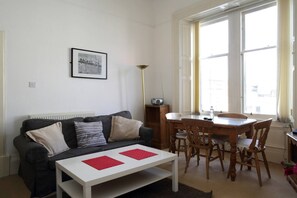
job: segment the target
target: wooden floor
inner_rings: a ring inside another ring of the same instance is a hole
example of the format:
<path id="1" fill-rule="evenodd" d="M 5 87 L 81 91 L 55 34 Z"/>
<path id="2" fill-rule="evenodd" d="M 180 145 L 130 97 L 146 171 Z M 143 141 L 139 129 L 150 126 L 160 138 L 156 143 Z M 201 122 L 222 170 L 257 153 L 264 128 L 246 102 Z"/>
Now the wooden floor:
<path id="1" fill-rule="evenodd" d="M 192 157 L 187 174 L 184 173 L 185 162 L 183 152 L 179 157 L 179 182 L 180 182 L 203 191 L 213 191 L 213 198 L 238 198 L 236 197 L 244 198 L 278 198 L 282 197 L 291 198 L 296 198 L 297 194 L 293 188 L 292 188 L 284 175 L 281 165 L 272 163 L 269 164 L 272 178 L 268 179 L 264 166 L 261 166 L 262 179 L 263 183 L 262 187 L 259 186 L 255 170 L 249 171 L 246 170 L 240 171 L 237 166 L 237 177 L 235 182 L 231 182 L 231 180 L 226 178 L 227 176 L 227 171 L 222 172 L 218 160 L 211 162 L 210 171 L 210 179 L 207 181 L 205 174 L 204 158 L 201 158 L 199 166 L 196 166 L 196 159 Z M 26 198 L 30 196 L 30 194 L 23 182 L 17 175 L 5 177 L 0 179 L 0 197 L 7 198 Z M 224 161 L 225 170 L 228 170 L 229 158 L 228 160 L 228 153 Z M 162 165 L 163 168 L 168 169 L 172 167 L 169 165 Z"/>

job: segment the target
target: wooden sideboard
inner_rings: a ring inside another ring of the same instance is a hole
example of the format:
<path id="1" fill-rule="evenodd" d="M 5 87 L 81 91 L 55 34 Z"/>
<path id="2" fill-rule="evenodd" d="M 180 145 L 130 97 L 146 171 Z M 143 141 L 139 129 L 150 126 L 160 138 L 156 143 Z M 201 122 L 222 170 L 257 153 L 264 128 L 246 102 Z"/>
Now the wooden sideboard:
<path id="1" fill-rule="evenodd" d="M 165 115 L 169 112 L 169 105 L 145 105 L 145 126 L 153 129 L 153 133 L 152 146 L 156 148 L 161 149 L 169 148 L 169 134 L 167 134 L 166 125 L 166 119 Z"/>
<path id="2" fill-rule="evenodd" d="M 295 135 L 291 132 L 289 132 L 288 134 L 287 132 L 288 142 L 288 162 L 292 162 L 296 164 L 297 164 L 297 135 Z M 288 181 L 295 190 L 297 193 L 297 175 L 295 174 L 291 174 L 293 175 L 288 175 L 287 178 Z"/>
<path id="3" fill-rule="evenodd" d="M 287 132 L 288 142 L 288 162 L 292 162 L 297 163 L 297 135 L 295 135 L 291 132 L 289 132 L 288 134 Z"/>

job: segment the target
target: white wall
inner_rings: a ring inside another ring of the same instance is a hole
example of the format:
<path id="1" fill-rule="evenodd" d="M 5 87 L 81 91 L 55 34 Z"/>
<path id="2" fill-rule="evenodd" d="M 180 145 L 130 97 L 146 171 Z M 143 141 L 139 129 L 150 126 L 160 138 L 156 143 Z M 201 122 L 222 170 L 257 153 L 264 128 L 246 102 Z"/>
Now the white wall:
<path id="1" fill-rule="evenodd" d="M 10 155 L 13 164 L 17 154 L 12 142 L 14 137 L 19 134 L 21 124 L 28 114 L 88 111 L 93 111 L 97 114 L 107 114 L 123 110 L 130 110 L 134 118 L 143 119 L 140 77 L 140 70 L 136 68 L 136 64 L 152 64 L 153 56 L 153 24 L 152 5 L 150 1 L 142 0 L 60 0 L 0 0 L 0 30 L 4 31 L 6 36 L 5 45 L 5 66 L 7 107 L 5 127 L 6 153 Z M 70 69 L 70 50 L 74 47 L 108 53 L 108 80 L 102 80 L 71 78 Z M 36 82 L 36 88 L 29 88 L 28 82 Z M 16 167 L 11 167 L 11 172 L 15 172 Z"/>
<path id="2" fill-rule="evenodd" d="M 145 71 L 147 96 L 146 100 L 148 104 L 151 97 L 159 97 L 163 95 L 159 85 L 163 81 L 165 92 L 164 97 L 170 104 L 171 96 L 171 90 L 167 89 L 169 84 L 167 80 L 171 78 L 167 71 L 171 65 L 171 16 L 174 11 L 189 5 L 196 0 L 173 1 L 167 0 L 42 0 L 0 0 L 0 30 L 5 32 L 5 60 L 6 96 L 7 102 L 6 106 L 5 131 L 0 134 L 5 136 L 5 154 L 11 157 L 10 173 L 14 174 L 17 170 L 18 155 L 13 145 L 13 138 L 18 135 L 21 124 L 28 114 L 88 111 L 93 111 L 97 114 L 107 114 L 123 110 L 130 110 L 135 119 L 143 119 L 140 70 L 136 68 L 136 64 L 146 64 L 150 65 Z M 108 53 L 108 80 L 85 79 L 71 78 L 70 69 L 70 50 L 74 47 Z M 36 82 L 36 88 L 29 88 L 29 82 Z"/>
<path id="3" fill-rule="evenodd" d="M 174 90 L 179 88 L 174 85 L 174 74 L 173 55 L 172 28 L 173 14 L 179 10 L 190 6 L 195 3 L 199 2 L 204 0 L 182 0 L 184 1 L 176 0 L 154 0 L 155 22 L 154 40 L 155 44 L 154 51 L 154 64 L 156 68 L 151 74 L 150 79 L 154 79 L 153 83 L 154 89 L 153 95 L 148 95 L 148 97 L 164 97 L 165 103 L 170 104 L 170 109 L 172 109 L 173 98 Z"/>

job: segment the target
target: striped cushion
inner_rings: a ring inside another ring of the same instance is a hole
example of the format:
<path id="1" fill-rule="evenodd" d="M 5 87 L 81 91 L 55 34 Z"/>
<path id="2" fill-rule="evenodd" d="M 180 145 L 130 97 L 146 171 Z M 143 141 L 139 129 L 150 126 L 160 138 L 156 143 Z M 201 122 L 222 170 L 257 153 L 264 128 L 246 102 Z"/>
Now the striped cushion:
<path id="1" fill-rule="evenodd" d="M 106 145 L 106 141 L 102 131 L 103 130 L 102 123 L 101 121 L 97 122 L 88 122 L 90 123 L 82 122 L 74 122 L 75 126 L 77 141 L 78 148 L 82 148 L 91 147 L 97 146 Z"/>

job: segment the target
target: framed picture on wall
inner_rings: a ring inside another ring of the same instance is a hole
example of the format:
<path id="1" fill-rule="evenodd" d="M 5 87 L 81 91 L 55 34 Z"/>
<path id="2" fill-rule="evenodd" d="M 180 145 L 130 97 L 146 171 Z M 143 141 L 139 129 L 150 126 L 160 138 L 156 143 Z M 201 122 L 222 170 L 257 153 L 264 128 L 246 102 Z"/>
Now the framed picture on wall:
<path id="1" fill-rule="evenodd" d="M 75 48 L 71 48 L 71 76 L 75 78 L 80 78 L 99 79 L 107 79 L 107 53 L 93 51 Z"/>

